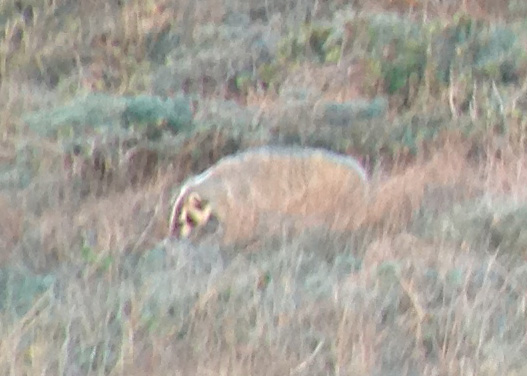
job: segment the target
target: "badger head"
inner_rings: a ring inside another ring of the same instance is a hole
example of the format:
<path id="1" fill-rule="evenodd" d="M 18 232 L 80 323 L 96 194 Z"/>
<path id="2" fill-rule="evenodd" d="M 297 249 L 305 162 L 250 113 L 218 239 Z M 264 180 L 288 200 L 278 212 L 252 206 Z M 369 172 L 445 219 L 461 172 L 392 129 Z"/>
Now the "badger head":
<path id="1" fill-rule="evenodd" d="M 193 234 L 204 228 L 210 223 L 213 218 L 212 209 L 210 203 L 204 199 L 196 192 L 191 192 L 185 195 L 181 195 L 175 200 L 170 222 L 170 236 L 178 238 L 188 238 Z"/>

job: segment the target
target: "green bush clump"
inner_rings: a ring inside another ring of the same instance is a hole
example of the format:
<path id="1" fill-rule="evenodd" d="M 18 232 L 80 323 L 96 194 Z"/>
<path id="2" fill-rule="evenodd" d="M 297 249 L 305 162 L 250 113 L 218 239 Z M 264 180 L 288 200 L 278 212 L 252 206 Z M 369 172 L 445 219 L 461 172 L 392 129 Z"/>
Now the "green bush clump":
<path id="1" fill-rule="evenodd" d="M 457 14 L 452 22 L 445 24 L 438 21 L 423 24 L 393 13 L 382 13 L 372 15 L 358 16 L 352 15 L 343 20 L 338 20 L 329 28 L 320 28 L 313 26 L 303 29 L 299 35 L 291 36 L 282 41 L 281 57 L 293 61 L 309 58 L 308 51 L 316 51 L 317 61 L 323 63 L 334 63 L 344 61 L 367 62 L 367 73 L 370 78 L 362 89 L 378 95 L 379 85 L 387 95 L 402 95 L 403 104 L 408 106 L 412 104 L 425 83 L 428 89 L 435 93 L 450 86 L 452 78 L 466 80 L 469 87 L 475 79 L 491 80 L 505 84 L 517 82 L 526 64 L 525 54 L 521 45 L 517 28 L 513 25 L 497 25 L 478 20 L 466 14 Z M 310 40 L 318 42 L 313 45 L 318 48 L 311 48 Z"/>
<path id="2" fill-rule="evenodd" d="M 457 16 L 452 24 L 446 26 L 440 33 L 436 35 L 432 44 L 434 51 L 434 58 L 436 66 L 436 76 L 445 84 L 449 84 L 452 75 L 468 77 L 476 77 L 484 79 L 489 79 L 505 84 L 517 81 L 518 77 L 518 70 L 525 60 L 523 56 L 521 44 L 515 31 L 509 26 L 489 25 L 481 21 L 472 19 L 469 15 L 462 14 Z"/>
<path id="3" fill-rule="evenodd" d="M 190 102 L 188 98 L 180 97 L 165 99 L 158 97 L 145 95 L 141 95 L 136 97 L 127 98 L 126 107 L 122 115 L 122 124 L 126 129 L 131 128 L 140 133 L 146 135 L 148 139 L 154 139 L 159 138 L 164 130 L 174 133 L 179 133 L 189 129 L 192 123 L 193 115 Z"/>
<path id="4" fill-rule="evenodd" d="M 193 114 L 189 100 L 185 98 L 177 98 L 163 99 L 159 97 L 143 95 L 135 97 L 116 96 L 99 93 L 92 93 L 75 99 L 66 105 L 47 110 L 43 110 L 26 115 L 23 120 L 33 130 L 44 137 L 57 137 L 69 139 L 85 138 L 85 136 L 98 132 L 105 134 L 119 134 L 123 129 L 131 128 L 148 136 L 152 134 L 158 135 L 163 130 L 167 130 L 173 133 L 177 133 L 191 128 Z"/>
<path id="5" fill-rule="evenodd" d="M 333 55 L 333 50 L 326 44 L 335 31 L 332 26 L 328 26 L 311 24 L 303 25 L 298 31 L 292 32 L 279 42 L 277 57 L 279 61 L 284 61 L 297 62 L 303 60 L 313 59 L 321 63 L 326 62 L 328 55 Z"/>
<path id="6" fill-rule="evenodd" d="M 5 266 L 0 269 L 0 312 L 4 311 L 15 317 L 22 317 L 34 304 L 36 299 L 53 285 L 55 277 L 51 275 L 38 275 L 33 273 L 28 270 L 14 267 Z"/>
<path id="7" fill-rule="evenodd" d="M 385 89 L 388 94 L 394 94 L 405 88 L 409 89 L 410 83 L 415 81 L 418 86 L 423 78 L 427 62 L 426 51 L 426 46 L 422 41 L 416 40 L 397 40 L 393 42 L 393 50 L 397 51 L 393 59 L 388 59 L 382 63 L 382 74 L 384 79 Z"/>
<path id="8" fill-rule="evenodd" d="M 27 115 L 23 117 L 24 122 L 34 131 L 42 136 L 51 137 L 77 137 L 85 134 L 87 130 L 92 130 L 102 128 L 110 128 L 119 123 L 120 115 L 126 107 L 126 99 L 123 97 L 115 96 L 99 93 L 92 93 L 87 95 L 78 97 L 65 105 L 39 111 Z"/>
<path id="9" fill-rule="evenodd" d="M 450 123 L 447 118 L 442 118 L 441 116 L 419 115 L 414 115 L 409 119 L 402 122 L 391 130 L 389 137 L 390 142 L 388 144 L 395 150 L 405 150 L 413 155 L 417 154 L 424 144 L 434 141 L 439 134 L 448 127 Z"/>
<path id="10" fill-rule="evenodd" d="M 427 63 L 427 50 L 428 32 L 414 22 L 395 15 L 382 13 L 371 17 L 365 20 L 357 20 L 362 24 L 366 23 L 366 34 L 365 51 L 371 59 L 380 61 L 379 73 L 385 92 L 391 95 L 404 91 L 405 102 L 409 101 L 411 86 L 418 87 L 423 79 Z"/>

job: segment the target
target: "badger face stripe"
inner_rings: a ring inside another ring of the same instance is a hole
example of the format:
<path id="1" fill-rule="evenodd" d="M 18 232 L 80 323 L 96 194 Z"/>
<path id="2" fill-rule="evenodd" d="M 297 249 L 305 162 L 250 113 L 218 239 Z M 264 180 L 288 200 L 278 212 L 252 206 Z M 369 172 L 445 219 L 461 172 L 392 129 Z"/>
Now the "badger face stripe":
<path id="1" fill-rule="evenodd" d="M 190 235 L 193 229 L 194 228 L 187 223 L 182 223 L 184 224 L 180 224 L 180 225 L 177 238 L 188 238 Z"/>
<path id="2" fill-rule="evenodd" d="M 185 205 L 187 214 L 187 221 L 190 221 L 196 225 L 201 226 L 207 223 L 210 218 L 211 214 L 211 209 L 210 205 L 207 201 L 202 199 L 196 192 L 190 194 Z"/>
<path id="3" fill-rule="evenodd" d="M 172 233 L 179 238 L 187 238 L 197 228 L 205 226 L 210 219 L 212 214 L 212 211 L 209 203 L 201 198 L 197 193 L 193 192 L 187 198 L 180 206 L 180 208 L 176 208 L 177 218 L 173 226 Z"/>
<path id="4" fill-rule="evenodd" d="M 172 234 L 177 238 L 187 238 L 190 234 L 196 225 L 192 219 L 187 212 L 187 208 L 183 207 L 181 210 L 180 215 L 178 219 L 174 224 L 172 230 Z"/>
<path id="5" fill-rule="evenodd" d="M 189 205 L 192 212 L 192 207 L 201 206 L 201 200 L 198 194 L 193 192 L 188 194 L 185 189 L 183 189 L 173 203 L 172 211 L 169 222 L 169 235 L 177 238 L 184 237 L 189 234 L 196 225 L 195 215 L 189 215 Z"/>
<path id="6" fill-rule="evenodd" d="M 171 236 L 175 236 L 176 238 L 180 238 L 185 231 L 186 233 L 186 230 L 187 224 L 180 221 L 176 221 L 178 222 L 174 223 L 171 229 Z"/>

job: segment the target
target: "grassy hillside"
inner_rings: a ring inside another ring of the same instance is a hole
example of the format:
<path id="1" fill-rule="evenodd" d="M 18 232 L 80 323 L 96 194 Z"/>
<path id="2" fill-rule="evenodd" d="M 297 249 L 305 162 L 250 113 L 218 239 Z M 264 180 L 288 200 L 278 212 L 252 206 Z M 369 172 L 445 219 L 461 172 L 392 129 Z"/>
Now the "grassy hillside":
<path id="1" fill-rule="evenodd" d="M 415 0 L 324 1 L 158 0 L 72 1 L 0 0 L 0 375 L 20 375 L 523 375 L 527 373 L 526 261 L 527 257 L 527 4 L 520 0 L 419 1 Z M 171 197 L 185 178 L 207 168 L 222 157 L 256 145 L 297 145 L 321 147 L 356 157 L 368 170 L 372 188 L 382 200 L 372 209 L 377 223 L 350 234 L 306 233 L 293 238 L 268 239 L 252 249 L 224 250 L 216 244 L 198 244 L 166 239 Z"/>

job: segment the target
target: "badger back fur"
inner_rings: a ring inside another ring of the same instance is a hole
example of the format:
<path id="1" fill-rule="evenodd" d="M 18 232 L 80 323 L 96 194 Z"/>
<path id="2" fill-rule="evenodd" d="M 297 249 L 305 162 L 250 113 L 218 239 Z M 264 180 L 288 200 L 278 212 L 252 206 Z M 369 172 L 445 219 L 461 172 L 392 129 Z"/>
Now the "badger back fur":
<path id="1" fill-rule="evenodd" d="M 285 147 L 260 147 L 224 158 L 201 174 L 186 181 L 175 198 L 170 220 L 169 234 L 176 237 L 201 236 L 204 230 L 217 236 L 222 244 L 229 245 L 251 242 L 259 237 L 276 235 L 285 228 L 301 230 L 322 226 L 330 230 L 356 229 L 363 221 L 367 205 L 367 174 L 355 159 L 320 149 Z"/>

